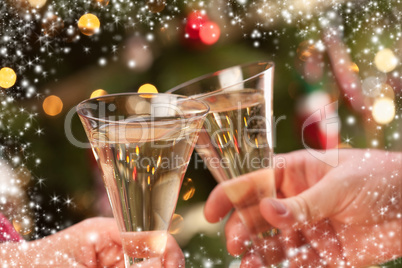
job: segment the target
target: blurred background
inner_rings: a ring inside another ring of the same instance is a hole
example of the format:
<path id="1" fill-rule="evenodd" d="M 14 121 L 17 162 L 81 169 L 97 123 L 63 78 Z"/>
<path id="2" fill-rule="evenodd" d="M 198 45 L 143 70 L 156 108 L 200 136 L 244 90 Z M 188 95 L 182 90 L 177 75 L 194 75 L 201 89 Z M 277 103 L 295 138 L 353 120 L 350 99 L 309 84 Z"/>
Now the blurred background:
<path id="1" fill-rule="evenodd" d="M 139 1 L 117 0 L 65 0 L 61 1 L 41 0 L 0 0 L 0 212 L 8 217 L 17 231 L 27 239 L 35 239 L 55 232 L 86 218 L 101 215 L 110 216 L 111 212 L 97 165 L 90 149 L 79 148 L 69 141 L 73 136 L 76 142 L 88 142 L 74 107 L 80 102 L 90 97 L 123 92 L 136 92 L 141 87 L 151 87 L 163 92 L 190 79 L 234 65 L 267 60 L 275 62 L 274 116 L 278 123 L 275 129 L 275 153 L 282 153 L 304 148 L 301 137 L 302 124 L 307 117 L 325 105 L 335 102 L 338 108 L 328 112 L 337 118 L 342 128 L 327 132 L 323 123 L 315 123 L 304 130 L 305 140 L 312 148 L 374 148 L 388 150 L 401 150 L 401 75 L 402 43 L 401 15 L 402 5 L 396 1 L 315 1 L 219 0 L 205 1 L 149 0 Z M 227 254 L 224 241 L 223 224 L 207 224 L 202 215 L 203 204 L 216 183 L 206 168 L 195 160 L 200 158 L 194 153 L 184 180 L 171 230 L 185 252 L 187 267 L 229 267 L 238 261 Z M 401 261 L 396 261 L 387 266 L 401 267 Z"/>

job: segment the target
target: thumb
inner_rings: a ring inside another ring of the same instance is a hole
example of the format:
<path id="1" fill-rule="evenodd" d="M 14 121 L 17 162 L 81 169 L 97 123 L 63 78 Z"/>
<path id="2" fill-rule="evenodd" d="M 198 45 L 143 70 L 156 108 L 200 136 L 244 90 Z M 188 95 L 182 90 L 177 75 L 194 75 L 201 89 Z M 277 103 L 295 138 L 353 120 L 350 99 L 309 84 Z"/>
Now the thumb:
<path id="1" fill-rule="evenodd" d="M 327 182 L 320 181 L 319 183 L 298 195 L 284 199 L 268 198 L 262 199 L 260 203 L 260 211 L 265 220 L 273 226 L 280 229 L 283 228 L 296 226 L 300 224 L 312 224 L 325 218 L 330 217 L 337 211 L 339 211 L 339 205 L 345 193 L 340 192 L 338 187 Z"/>

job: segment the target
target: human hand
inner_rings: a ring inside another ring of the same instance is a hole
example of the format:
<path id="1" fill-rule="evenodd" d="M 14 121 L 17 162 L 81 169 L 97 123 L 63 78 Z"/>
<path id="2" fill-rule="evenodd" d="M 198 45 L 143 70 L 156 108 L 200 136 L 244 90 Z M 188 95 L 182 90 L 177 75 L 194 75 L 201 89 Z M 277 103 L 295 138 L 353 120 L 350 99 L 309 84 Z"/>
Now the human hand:
<path id="1" fill-rule="evenodd" d="M 0 245 L 0 256 L 3 264 L 8 264 L 26 267 L 74 267 L 124 267 L 124 262 L 121 238 L 114 218 L 92 218 L 79 223 L 55 234 L 36 241 L 17 243 L 5 243 Z M 167 241 L 167 245 L 163 260 L 165 267 L 176 268 L 184 265 L 184 257 L 179 247 L 174 239 L 169 235 Z M 140 267 L 157 267 L 154 262 L 150 262 Z"/>
<path id="2" fill-rule="evenodd" d="M 274 170 L 278 199 L 264 198 L 259 204 L 259 212 L 268 224 L 280 229 L 280 234 L 266 239 L 265 243 L 272 249 L 270 254 L 276 254 L 275 258 L 268 257 L 264 264 L 286 260 L 291 267 L 304 265 L 337 267 L 362 266 L 386 261 L 402 255 L 402 218 L 401 214 L 402 208 L 401 192 L 402 182 L 402 154 L 373 150 L 339 150 L 339 165 L 334 168 L 315 158 L 306 151 L 299 151 L 279 156 L 285 158 L 285 167 Z M 260 261 L 254 254 L 255 250 L 248 248 L 245 243 L 249 240 L 250 235 L 241 222 L 237 212 L 231 215 L 225 227 L 228 252 L 234 255 L 245 253 L 242 260 L 242 267 L 259 267 Z M 213 222 L 220 221 L 233 207 L 225 193 L 224 188 L 221 183 L 213 191 L 207 201 L 205 208 L 205 215 L 208 221 Z M 242 176 L 240 179 L 251 181 L 261 177 L 263 170 Z M 323 157 L 337 157 L 336 151 L 328 151 Z"/>

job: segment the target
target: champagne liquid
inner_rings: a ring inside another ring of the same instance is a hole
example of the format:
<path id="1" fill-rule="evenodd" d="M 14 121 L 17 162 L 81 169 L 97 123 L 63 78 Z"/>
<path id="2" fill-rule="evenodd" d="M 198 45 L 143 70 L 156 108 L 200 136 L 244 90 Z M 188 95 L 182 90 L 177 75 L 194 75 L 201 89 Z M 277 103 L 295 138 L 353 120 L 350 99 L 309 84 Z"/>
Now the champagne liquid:
<path id="1" fill-rule="evenodd" d="M 273 171 L 273 159 L 271 126 L 267 125 L 271 120 L 271 105 L 266 105 L 263 91 L 252 89 L 242 89 L 205 97 L 201 99 L 210 105 L 210 112 L 207 116 L 198 140 L 196 149 L 217 181 L 220 182 L 227 196 L 237 211 L 239 216 L 251 235 L 251 239 L 262 259 L 266 259 L 268 255 L 276 255 L 259 250 L 265 235 L 274 233 L 275 229 L 269 226 L 259 212 L 259 203 L 262 197 L 276 197 L 275 183 Z M 247 174 L 246 177 L 235 178 Z"/>
<path id="2" fill-rule="evenodd" d="M 264 95 L 262 91 L 253 89 L 245 89 L 238 91 L 226 92 L 210 97 L 206 97 L 201 99 L 210 105 L 210 111 L 206 118 L 203 129 L 200 133 L 196 149 L 205 162 L 217 181 L 222 182 L 241 175 L 255 171 L 262 168 L 272 168 L 272 147 L 270 125 L 267 126 L 266 119 L 271 117 L 271 111 L 266 112 Z"/>
<path id="3" fill-rule="evenodd" d="M 160 255 L 164 252 L 169 225 L 175 209 L 183 177 L 194 145 L 198 127 L 192 126 L 180 126 L 176 123 L 167 123 L 162 127 L 155 126 L 151 127 L 147 122 L 136 128 L 128 126 L 105 125 L 93 133 L 91 140 L 95 157 L 102 170 L 105 185 L 114 215 L 122 232 L 124 252 L 131 258 L 126 257 L 126 264 L 131 264 L 140 260 Z"/>

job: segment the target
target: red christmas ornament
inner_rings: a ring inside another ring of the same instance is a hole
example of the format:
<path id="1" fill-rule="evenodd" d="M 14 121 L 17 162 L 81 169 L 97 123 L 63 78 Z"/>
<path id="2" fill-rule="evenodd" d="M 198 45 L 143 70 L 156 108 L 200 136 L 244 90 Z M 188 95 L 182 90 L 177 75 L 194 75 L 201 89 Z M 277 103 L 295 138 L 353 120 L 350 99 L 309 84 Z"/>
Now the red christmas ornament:
<path id="1" fill-rule="evenodd" d="M 297 119 L 298 117 L 297 127 L 301 129 L 303 138 L 302 142 L 309 147 L 317 149 L 329 149 L 336 148 L 339 143 L 339 118 L 335 109 L 337 106 L 332 102 L 328 93 L 321 91 L 316 91 L 309 94 L 300 99 L 299 98 L 298 107 Z"/>
<path id="2" fill-rule="evenodd" d="M 219 40 L 220 34 L 220 29 L 219 25 L 212 21 L 210 21 L 207 15 L 200 11 L 195 11 L 188 14 L 186 24 L 184 30 L 185 32 L 183 40 L 187 46 L 194 48 L 198 48 L 200 49 L 205 48 L 205 45 L 211 45 L 215 43 Z"/>
<path id="3" fill-rule="evenodd" d="M 199 33 L 201 28 L 208 20 L 207 14 L 203 14 L 199 11 L 194 11 L 189 14 L 187 18 L 187 22 L 185 28 L 185 33 L 187 38 L 199 40 L 200 36 Z"/>
<path id="4" fill-rule="evenodd" d="M 209 22 L 204 23 L 201 28 L 199 32 L 201 41 L 205 44 L 210 45 L 214 44 L 215 43 L 219 40 L 220 34 L 220 30 L 219 26 L 215 23 L 211 21 L 207 21 Z"/>

